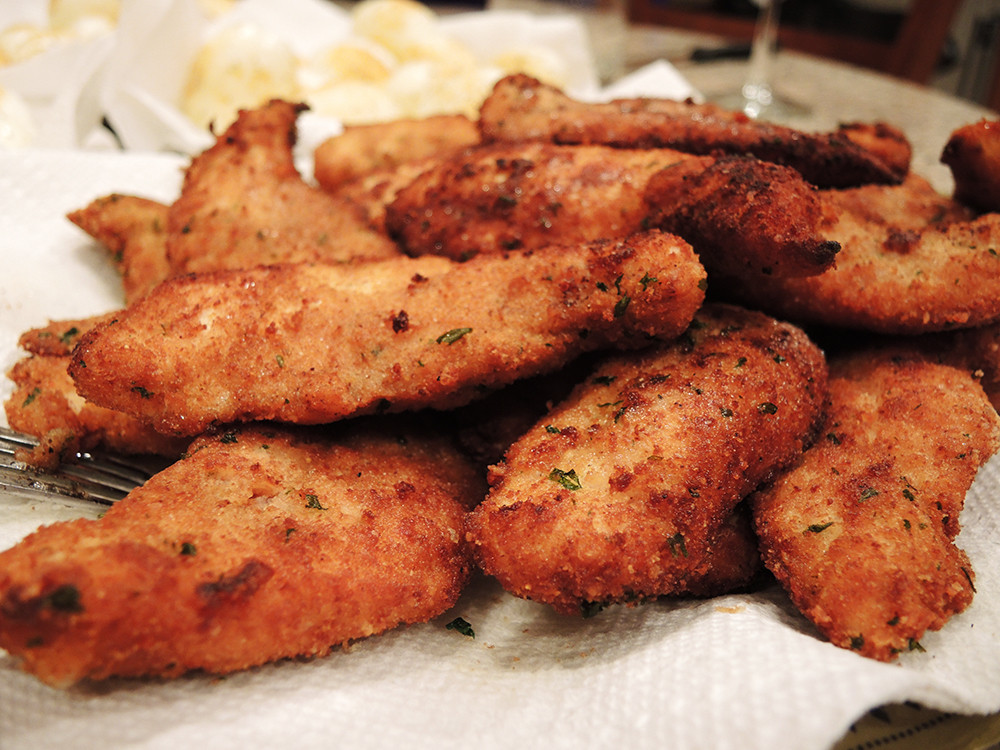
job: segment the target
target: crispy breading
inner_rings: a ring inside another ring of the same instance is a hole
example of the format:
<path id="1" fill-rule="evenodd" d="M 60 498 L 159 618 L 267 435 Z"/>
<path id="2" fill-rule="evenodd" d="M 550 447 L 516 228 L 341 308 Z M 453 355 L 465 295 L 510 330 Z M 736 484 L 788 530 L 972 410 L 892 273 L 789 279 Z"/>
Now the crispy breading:
<path id="1" fill-rule="evenodd" d="M 214 422 L 269 419 L 316 424 L 363 413 L 458 406 L 515 380 L 554 370 L 583 352 L 609 346 L 638 347 L 656 336 L 670 338 L 682 332 L 703 300 L 704 271 L 688 244 L 670 235 L 649 232 L 624 241 L 560 247 L 508 255 L 483 255 L 464 264 L 433 256 L 375 261 L 358 265 L 290 265 L 200 275 L 168 281 L 112 321 L 87 333 L 74 352 L 71 372 L 82 395 L 96 403 L 135 415 L 162 431 L 195 435 Z"/>
<path id="2" fill-rule="evenodd" d="M 304 107 L 276 100 L 260 108 L 244 111 L 211 148 L 193 158 L 186 172 L 181 193 L 168 212 L 167 259 L 174 274 L 224 268 L 242 268 L 277 262 L 319 261 L 339 262 L 355 259 L 384 258 L 399 254 L 393 242 L 369 226 L 357 207 L 303 181 L 294 164 L 292 150 L 296 135 L 296 117 Z"/>
<path id="3" fill-rule="evenodd" d="M 973 598 L 973 574 L 966 555 L 953 544 L 965 495 L 981 465 L 1000 447 L 1000 419 L 978 384 L 965 372 L 898 350 L 860 352 L 830 363 L 831 408 L 823 436 L 805 453 L 802 463 L 750 499 L 765 564 L 788 591 L 794 603 L 831 643 L 886 662 L 915 645 L 927 629 L 940 629 L 952 615 L 965 609 Z"/>
<path id="4" fill-rule="evenodd" d="M 472 567 L 460 532 L 466 509 L 482 495 L 482 479 L 443 439 L 383 426 L 324 433 L 262 425 L 201 437 L 186 457 L 147 481 L 98 520 L 78 520 L 45 526 L 0 555 L 0 646 L 21 660 L 24 670 L 57 687 L 110 676 L 175 676 L 194 669 L 221 674 L 288 657 L 324 655 L 338 646 L 400 625 L 428 620 L 453 606 Z"/>
<path id="5" fill-rule="evenodd" d="M 1000 317 L 1000 215 L 990 213 L 971 220 L 967 209 L 949 198 L 937 194 L 924 179 L 912 176 L 901 186 L 870 186 L 842 191 L 819 191 L 819 198 L 824 207 L 823 235 L 841 244 L 834 268 L 820 275 L 800 278 L 776 278 L 757 273 L 730 274 L 712 287 L 723 292 L 732 299 L 793 321 L 891 333 L 909 334 L 988 324 Z"/>
<path id="6" fill-rule="evenodd" d="M 50 321 L 47 325 L 30 329 L 21 334 L 18 341 L 18 346 L 33 354 L 45 356 L 65 356 L 70 354 L 84 333 L 99 324 L 112 319 L 117 313 L 116 311 L 81 319 L 66 319 L 55 321 Z"/>
<path id="7" fill-rule="evenodd" d="M 478 127 L 471 119 L 463 115 L 437 115 L 425 118 L 392 120 L 388 122 L 345 126 L 343 132 L 322 142 L 314 151 L 314 175 L 318 184 L 328 192 L 338 193 L 342 187 L 374 172 L 389 172 L 411 162 L 444 155 L 477 144 L 479 139 Z"/>
<path id="8" fill-rule="evenodd" d="M 863 122 L 854 122 L 850 123 L 842 123 L 837 127 L 836 133 L 847 138 L 862 148 L 878 157 L 893 173 L 904 179 L 909 174 L 913 152 L 912 145 L 902 130 L 886 122 L 867 123 Z"/>
<path id="9" fill-rule="evenodd" d="M 804 183 L 798 173 L 789 168 L 744 157 L 726 157 L 698 170 L 664 169 L 651 177 L 645 190 L 645 198 L 651 212 L 645 222 L 684 237 L 694 246 L 710 274 L 720 270 L 735 273 L 750 270 L 775 277 L 816 275 L 832 267 L 840 245 L 817 234 L 823 214 L 813 188 Z"/>
<path id="10" fill-rule="evenodd" d="M 798 329 L 749 310 L 711 305 L 702 309 L 681 339 L 642 352 L 611 356 L 508 450 L 503 461 L 491 468 L 489 495 L 469 516 L 466 528 L 478 565 L 515 595 L 547 603 L 564 613 L 581 612 L 595 603 L 628 602 L 683 592 L 704 584 L 699 575 L 718 535 L 740 501 L 762 482 L 797 459 L 821 423 L 826 393 L 826 365 L 822 352 Z"/>
<path id="11" fill-rule="evenodd" d="M 436 157 L 423 160 L 404 163 L 390 170 L 374 172 L 342 185 L 337 192 L 337 196 L 358 206 L 369 225 L 377 231 L 388 234 L 385 220 L 387 208 L 395 199 L 399 191 L 408 185 L 426 170 L 435 166 L 440 162 Z"/>
<path id="12" fill-rule="evenodd" d="M 957 129 L 951 135 L 942 152 L 941 159 L 951 170 L 954 180 L 954 197 L 959 201 L 982 211 L 1000 211 L 1000 120 L 984 120 Z"/>
<path id="13" fill-rule="evenodd" d="M 116 268 L 121 275 L 126 305 L 140 297 L 172 273 L 166 254 L 166 236 L 169 205 L 137 196 L 111 194 L 94 200 L 83 208 L 70 212 L 67 218 L 105 246 Z"/>
<path id="14" fill-rule="evenodd" d="M 479 122 L 482 142 L 544 140 L 565 144 L 599 144 L 627 148 L 670 148 L 697 154 L 752 154 L 761 159 L 793 167 L 815 186 L 842 187 L 871 183 L 897 183 L 906 175 L 910 163 L 898 164 L 900 131 L 887 126 L 883 136 L 892 143 L 879 145 L 879 129 L 860 134 L 856 132 L 806 133 L 792 128 L 752 119 L 741 112 L 732 112 L 713 105 L 651 98 L 636 98 L 597 103 L 576 101 L 560 90 L 521 73 L 502 78 L 481 106 Z M 891 154 L 891 164 L 883 160 L 883 154 Z M 878 144 L 873 149 L 860 144 Z"/>
<path id="15" fill-rule="evenodd" d="M 179 455 L 188 444 L 188 440 L 158 433 L 130 416 L 89 403 L 79 396 L 68 372 L 69 356 L 32 355 L 16 362 L 6 375 L 16 386 L 3 407 L 10 427 L 43 440 L 46 444 L 45 452 L 53 462 L 78 451 L 88 451 L 99 447 L 126 454 L 151 454 L 169 456 Z M 30 463 L 38 465 L 40 456 L 36 456 Z"/>
<path id="16" fill-rule="evenodd" d="M 768 267 L 772 273 L 818 273 L 832 264 L 836 247 L 815 233 L 822 215 L 813 189 L 795 171 L 746 157 L 735 157 L 719 163 L 713 158 L 692 156 L 668 149 L 619 149 L 602 146 L 562 146 L 541 142 L 519 144 L 503 143 L 465 151 L 426 170 L 396 193 L 395 199 L 386 209 L 386 228 L 409 255 L 440 254 L 460 260 L 482 253 L 543 246 L 558 239 L 559 243 L 621 237 L 646 228 L 664 227 L 686 238 L 708 262 Z"/>

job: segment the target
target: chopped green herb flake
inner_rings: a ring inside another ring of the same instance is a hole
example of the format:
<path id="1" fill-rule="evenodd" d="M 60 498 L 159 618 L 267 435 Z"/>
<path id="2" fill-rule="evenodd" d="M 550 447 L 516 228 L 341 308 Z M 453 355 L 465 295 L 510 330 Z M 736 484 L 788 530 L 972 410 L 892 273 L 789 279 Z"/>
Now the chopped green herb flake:
<path id="1" fill-rule="evenodd" d="M 152 399 L 153 393 L 142 386 L 132 386 L 131 391 L 135 392 L 139 394 L 141 398 L 146 399 Z"/>
<path id="2" fill-rule="evenodd" d="M 828 523 L 817 524 L 813 524 L 807 527 L 807 532 L 814 533 L 819 533 L 825 530 L 833 525 L 833 522 L 826 522 Z"/>
<path id="3" fill-rule="evenodd" d="M 279 353 L 275 357 L 277 364 L 279 368 L 283 368 L 285 365 L 285 361 L 283 355 Z"/>
<path id="4" fill-rule="evenodd" d="M 688 556 L 685 539 L 682 533 L 679 532 L 666 540 L 672 556 L 676 558 L 680 553 L 680 556 L 687 558 Z"/>
<path id="5" fill-rule="evenodd" d="M 474 329 L 467 327 L 453 329 L 439 336 L 435 341 L 439 344 L 446 344 L 451 345 L 472 331 Z"/>
<path id="6" fill-rule="evenodd" d="M 60 335 L 60 340 L 64 345 L 68 345 L 73 338 L 79 334 L 79 329 L 75 326 L 70 328 Z"/>
<path id="7" fill-rule="evenodd" d="M 475 638 L 475 633 L 470 623 L 461 617 L 457 617 L 445 625 L 447 630 L 454 630 L 465 636 L 472 638 Z"/>
<path id="8" fill-rule="evenodd" d="M 778 409 L 777 405 L 773 403 L 769 402 L 763 402 L 757 406 L 759 412 L 765 414 L 773 414 L 777 413 Z"/>
<path id="9" fill-rule="evenodd" d="M 616 380 L 616 376 L 595 376 L 591 382 L 596 385 L 610 385 Z"/>
<path id="10" fill-rule="evenodd" d="M 866 488 L 861 492 L 860 497 L 863 501 L 874 497 L 880 494 L 878 490 L 870 487 Z"/>
<path id="11" fill-rule="evenodd" d="M 220 436 L 219 442 L 225 444 L 232 444 L 238 442 L 237 433 L 234 431 L 229 431 Z"/>
<path id="12" fill-rule="evenodd" d="M 623 295 L 618 300 L 615 305 L 613 312 L 613 317 L 618 318 L 624 316 L 631 301 L 630 297 L 627 295 Z"/>
<path id="13" fill-rule="evenodd" d="M 41 390 L 39 387 L 35 387 L 28 395 L 25 399 L 22 405 L 22 408 L 28 406 L 35 401 L 37 397 L 41 394 Z"/>
<path id="14" fill-rule="evenodd" d="M 322 510 L 326 510 L 325 506 L 322 506 L 317 495 L 313 494 L 305 494 L 306 503 L 305 507 L 313 509 Z"/>
<path id="15" fill-rule="evenodd" d="M 835 445 L 840 445 L 841 441 L 839 437 L 834 433 L 831 432 L 826 435 L 826 439 L 831 443 Z"/>
<path id="16" fill-rule="evenodd" d="M 650 276 L 647 271 L 640 280 L 643 291 L 647 290 L 648 286 L 658 281 L 657 277 Z"/>
<path id="17" fill-rule="evenodd" d="M 850 648 L 853 650 L 860 650 L 865 646 L 865 641 L 863 635 L 859 635 L 851 637 L 850 642 Z"/>
<path id="18" fill-rule="evenodd" d="M 747 362 L 747 358 L 741 356 L 737 361 L 735 365 L 734 364 L 734 369 L 740 368 L 744 366 Z"/>
<path id="19" fill-rule="evenodd" d="M 549 479 L 559 484 L 565 488 L 572 491 L 580 490 L 582 486 L 581 482 L 574 469 L 567 471 L 562 470 L 558 468 L 554 468 L 548 475 Z"/>
<path id="20" fill-rule="evenodd" d="M 553 434 L 560 434 L 560 429 L 552 425 L 546 425 L 545 428 L 546 432 Z"/>
<path id="21" fill-rule="evenodd" d="M 192 543 L 188 542 L 182 542 L 180 550 L 180 554 L 184 556 L 194 556 L 197 552 L 196 546 Z"/>

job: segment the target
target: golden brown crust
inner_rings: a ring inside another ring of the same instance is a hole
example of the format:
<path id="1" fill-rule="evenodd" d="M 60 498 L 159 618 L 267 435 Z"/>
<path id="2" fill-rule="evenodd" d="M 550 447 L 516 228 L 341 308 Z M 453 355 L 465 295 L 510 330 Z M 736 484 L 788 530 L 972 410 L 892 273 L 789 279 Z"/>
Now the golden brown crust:
<path id="1" fill-rule="evenodd" d="M 471 119 L 463 115 L 439 115 L 418 119 L 401 119 L 383 123 L 346 126 L 341 134 L 327 139 L 316 148 L 314 155 L 314 175 L 318 184 L 328 192 L 337 193 L 345 186 L 373 173 L 391 172 L 409 163 L 442 156 L 475 145 L 479 139 L 478 127 Z"/>
<path id="2" fill-rule="evenodd" d="M 79 396 L 68 372 L 69 356 L 42 356 L 34 355 L 19 360 L 6 375 L 14 382 L 14 390 L 3 406 L 10 427 L 46 441 L 46 450 L 30 462 L 38 465 L 40 457 L 48 456 L 48 465 L 76 452 L 102 448 L 126 454 L 179 455 L 190 441 L 158 433 L 130 416 L 89 403 Z"/>
<path id="3" fill-rule="evenodd" d="M 445 442 L 386 427 L 329 435 L 293 431 L 265 425 L 200 438 L 187 457 L 154 477 L 96 521 L 80 520 L 46 526 L 0 556 L 0 645 L 43 681 L 59 686 L 111 676 L 178 675 L 190 670 L 224 673 L 287 657 L 322 655 L 341 644 L 407 623 L 426 621 L 452 606 L 468 577 L 470 565 L 460 531 L 465 510 L 482 491 L 481 480 Z"/>
<path id="4" fill-rule="evenodd" d="M 639 353 L 609 358 L 508 450 L 503 462 L 491 468 L 489 495 L 468 518 L 467 531 L 478 564 L 515 595 L 549 603 L 561 612 L 579 612 L 590 603 L 625 602 L 708 587 L 706 555 L 740 500 L 776 471 L 797 459 L 821 422 L 825 395 L 826 366 L 822 353 L 799 330 L 757 313 L 724 306 L 709 306 L 700 311 L 688 332 L 676 342 Z M 749 574 L 745 544 L 729 558 L 717 554 L 712 562 L 721 578 L 739 578 L 719 572 L 721 565 Z"/>
<path id="5" fill-rule="evenodd" d="M 304 182 L 294 167 L 292 148 L 296 135 L 296 117 L 303 107 L 277 100 L 256 110 L 245 110 L 212 147 L 191 160 L 179 198 L 171 205 L 168 216 L 167 258 L 174 273 L 245 267 L 278 262 L 322 261 L 337 262 L 355 259 L 384 258 L 399 254 L 393 242 L 369 226 L 357 207 Z"/>
<path id="6" fill-rule="evenodd" d="M 716 287 L 743 303 L 800 323 L 820 324 L 889 333 L 911 334 L 987 324 L 1000 317 L 1000 215 L 990 213 L 971 220 L 968 209 L 935 192 L 924 179 L 912 176 L 901 186 L 870 186 L 842 191 L 819 191 L 824 210 L 823 235 L 841 244 L 835 267 L 815 277 L 779 278 L 748 274 L 732 274 Z"/>
<path id="7" fill-rule="evenodd" d="M 822 213 L 814 189 L 793 170 L 746 157 L 714 158 L 692 156 L 668 149 L 620 149 L 603 146 L 561 146 L 543 142 L 511 144 L 505 143 L 469 150 L 429 168 L 400 190 L 386 209 L 386 229 L 409 255 L 440 254 L 457 260 L 510 249 L 542 247 L 557 238 L 560 243 L 623 237 L 646 228 L 662 228 L 686 238 L 709 266 L 766 269 L 769 274 L 817 274 L 832 264 L 837 247 L 818 234 Z"/>
<path id="8" fill-rule="evenodd" d="M 686 165 L 662 170 L 651 177 L 644 194 L 651 211 L 646 223 L 682 236 L 694 246 L 710 274 L 716 271 L 739 273 L 748 271 L 778 277 L 816 275 L 831 267 L 839 250 L 839 243 L 824 238 L 820 230 L 823 212 L 815 190 L 792 169 L 746 157 L 725 157 L 700 169 L 688 170 Z"/>
<path id="9" fill-rule="evenodd" d="M 1000 121 L 984 120 L 969 124 L 954 131 L 943 149 L 941 160 L 950 168 L 955 182 L 954 195 L 956 200 L 982 211 L 1000 211 Z"/>
<path id="10" fill-rule="evenodd" d="M 889 660 L 914 645 L 927 629 L 938 629 L 970 603 L 973 595 L 972 572 L 965 554 L 952 544 L 965 495 L 979 468 L 1000 446 L 1000 420 L 979 386 L 966 372 L 931 362 L 910 351 L 865 351 L 831 363 L 830 387 L 832 404 L 824 434 L 805 454 L 802 463 L 750 500 L 765 563 L 787 590 L 796 605 L 832 643 L 880 660 Z"/>
<path id="11" fill-rule="evenodd" d="M 113 318 L 117 312 L 113 312 L 81 319 L 67 319 L 56 321 L 50 321 L 47 325 L 26 331 L 19 337 L 18 346 L 33 354 L 45 356 L 65 356 L 71 353 L 83 334 L 97 325 Z"/>
<path id="12" fill-rule="evenodd" d="M 83 208 L 70 212 L 67 218 L 105 246 L 122 278 L 126 305 L 138 298 L 172 274 L 166 255 L 166 235 L 169 206 L 158 202 L 135 196 L 111 194 L 94 200 Z"/>
<path id="13" fill-rule="evenodd" d="M 642 229 L 648 213 L 643 194 L 648 179 L 659 170 L 683 162 L 702 163 L 699 159 L 670 150 L 623 150 L 598 146 L 566 147 L 541 142 L 520 144 L 499 144 L 465 151 L 432 167 L 397 192 L 395 199 L 386 209 L 386 228 L 409 255 L 438 254 L 460 260 L 479 254 L 595 240 L 621 238 Z"/>
<path id="14" fill-rule="evenodd" d="M 601 144 L 623 148 L 669 148 L 696 154 L 751 154 L 761 159 L 793 167 L 815 186 L 842 187 L 871 183 L 897 183 L 905 176 L 910 165 L 884 162 L 879 149 L 869 150 L 842 132 L 813 134 L 749 118 L 741 112 L 731 112 L 712 105 L 650 98 L 624 99 L 598 104 L 575 101 L 556 88 L 519 73 L 500 80 L 481 107 L 479 123 L 483 142 L 545 140 L 563 144 Z M 895 142 L 900 134 L 893 129 L 889 140 Z M 878 132 L 867 134 L 873 140 Z"/>
<path id="15" fill-rule="evenodd" d="M 74 352 L 71 372 L 81 393 L 93 402 L 138 416 L 163 431 L 194 435 L 214 422 L 267 419 L 318 424 L 361 413 L 458 406 L 514 380 L 554 370 L 582 352 L 613 345 L 627 348 L 645 345 L 653 336 L 672 337 L 682 332 L 703 299 L 704 272 L 689 245 L 670 235 L 652 232 L 622 242 L 560 247 L 506 256 L 484 255 L 463 264 L 438 257 L 400 258 L 351 266 L 292 265 L 210 274 L 168 281 L 112 322 L 88 333 Z"/>

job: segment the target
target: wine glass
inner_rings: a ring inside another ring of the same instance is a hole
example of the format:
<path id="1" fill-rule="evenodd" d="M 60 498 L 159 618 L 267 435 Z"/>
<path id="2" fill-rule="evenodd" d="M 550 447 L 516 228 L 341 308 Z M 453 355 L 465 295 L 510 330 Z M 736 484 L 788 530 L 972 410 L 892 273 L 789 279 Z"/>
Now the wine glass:
<path id="1" fill-rule="evenodd" d="M 713 98 L 714 102 L 728 109 L 740 110 L 753 119 L 788 120 L 808 114 L 809 108 L 805 105 L 782 96 L 773 90 L 771 81 L 777 38 L 780 0 L 753 0 L 759 9 L 752 40 L 747 73 L 740 91 Z"/>

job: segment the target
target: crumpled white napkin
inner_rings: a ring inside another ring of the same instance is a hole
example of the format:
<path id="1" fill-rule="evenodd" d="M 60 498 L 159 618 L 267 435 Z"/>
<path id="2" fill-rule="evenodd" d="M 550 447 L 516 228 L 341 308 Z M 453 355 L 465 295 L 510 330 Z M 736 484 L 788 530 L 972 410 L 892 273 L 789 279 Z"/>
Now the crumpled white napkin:
<path id="1" fill-rule="evenodd" d="M 210 133 L 190 121 L 178 107 L 189 68 L 201 46 L 224 28 L 247 22 L 284 41 L 303 59 L 351 35 L 350 13 L 326 0 L 243 0 L 214 21 L 205 16 L 196 0 L 123 0 L 118 24 L 112 32 L 97 38 L 54 45 L 43 53 L 18 64 L 0 68 L 0 89 L 16 93 L 28 103 L 37 131 L 33 146 L 52 148 L 114 148 L 116 144 L 101 120 L 106 117 L 126 151 L 173 151 L 191 156 L 211 143 Z M 538 17 L 514 11 L 449 13 L 440 18 L 440 29 L 465 44 L 484 63 L 505 50 L 544 46 L 565 61 L 569 79 L 565 88 L 575 96 L 591 98 L 599 94 L 598 76 L 582 22 L 568 15 Z M 0 28 L 25 19 L 45 28 L 48 2 L 28 0 L 0 9 Z M 302 117 L 303 151 L 340 129 L 340 123 L 330 118 Z M 670 96 L 674 85 L 682 97 L 687 86 L 661 78 L 659 92 Z"/>
<path id="2" fill-rule="evenodd" d="M 379 635 L 315 661 L 276 663 L 220 679 L 196 676 L 170 681 L 113 681 L 58 692 L 19 672 L 12 658 L 0 654 L 0 746 L 5 750 L 199 747 L 210 750 L 287 746 L 299 748 L 345 747 L 430 750 L 454 747 L 493 749 L 611 747 L 758 750 L 828 748 L 862 713 L 881 704 L 910 700 L 943 710 L 973 713 L 1000 710 L 1000 483 L 1000 459 L 985 468 L 968 497 L 959 541 L 975 566 L 977 593 L 972 607 L 920 641 L 927 651 L 905 653 L 896 664 L 877 663 L 823 642 L 777 587 L 704 601 L 663 601 L 634 608 L 612 608 L 586 621 L 558 616 L 544 606 L 513 598 L 488 579 L 476 580 L 455 608 L 432 622 Z M 0 195 L 10 196 L 0 215 L 3 272 L 0 276 L 0 359 L 5 369 L 17 358 L 16 336 L 48 319 L 84 316 L 120 306 L 118 284 L 100 248 L 62 217 L 105 192 L 119 191 L 169 201 L 176 195 L 185 159 L 167 155 L 44 150 L 0 154 Z M 78 506 L 0 497 L 0 549 L 11 545 L 40 524 L 96 511 Z M 475 639 L 444 627 L 457 615 L 472 623 Z M 5 400 L 11 389 L 3 379 L 0 394 Z"/>

